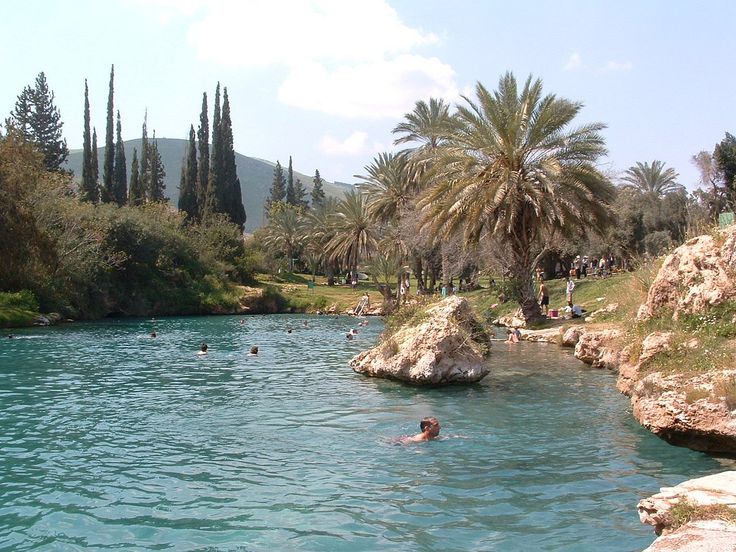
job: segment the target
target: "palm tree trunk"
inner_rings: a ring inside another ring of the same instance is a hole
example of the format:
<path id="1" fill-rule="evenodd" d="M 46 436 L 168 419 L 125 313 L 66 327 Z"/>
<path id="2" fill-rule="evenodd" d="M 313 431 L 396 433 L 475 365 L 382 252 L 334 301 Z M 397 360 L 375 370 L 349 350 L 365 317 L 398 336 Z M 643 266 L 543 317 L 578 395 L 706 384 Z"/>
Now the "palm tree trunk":
<path id="1" fill-rule="evenodd" d="M 417 280 L 417 294 L 423 294 L 426 289 L 426 277 L 424 273 L 422 263 L 422 259 L 420 255 L 415 255 L 413 258 L 413 269 L 415 276 Z"/>
<path id="2" fill-rule="evenodd" d="M 451 277 L 450 272 L 450 264 L 449 255 L 446 247 L 444 243 L 441 246 L 441 252 L 442 274 L 442 286 L 449 292 L 449 285 Z"/>
<path id="3" fill-rule="evenodd" d="M 521 309 L 523 316 L 527 323 L 538 321 L 542 318 L 541 308 L 538 299 L 538 293 L 534 286 L 533 277 L 535 261 L 529 252 L 528 247 L 526 247 L 521 250 L 515 250 L 513 257 L 513 262 L 512 273 L 515 280 L 515 286 L 516 298 Z"/>

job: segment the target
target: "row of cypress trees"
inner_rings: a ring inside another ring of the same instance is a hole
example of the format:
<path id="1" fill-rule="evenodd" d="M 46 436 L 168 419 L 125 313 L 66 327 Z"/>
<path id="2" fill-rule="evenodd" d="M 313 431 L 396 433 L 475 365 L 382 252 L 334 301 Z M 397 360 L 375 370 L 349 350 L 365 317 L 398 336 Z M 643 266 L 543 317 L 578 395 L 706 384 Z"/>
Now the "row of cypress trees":
<path id="1" fill-rule="evenodd" d="M 105 143 L 102 181 L 100 185 L 97 151 L 97 135 L 95 127 L 90 128 L 90 111 L 88 83 L 85 79 L 83 149 L 82 176 L 79 190 L 81 200 L 95 203 L 104 202 L 115 203 L 119 205 L 141 205 L 147 202 L 162 202 L 168 200 L 164 195 L 164 184 L 165 170 L 154 133 L 153 139 L 149 141 L 147 134 L 147 114 L 144 120 L 142 131 L 141 158 L 139 163 L 136 148 L 133 154 L 130 182 L 128 184 L 126 155 L 121 134 L 121 118 L 118 110 L 115 131 L 116 139 L 113 143 L 114 83 L 114 64 L 110 73 L 107 107 Z"/>
<path id="2" fill-rule="evenodd" d="M 309 208 L 309 203 L 306 197 L 306 191 L 300 179 L 294 180 L 292 158 L 290 155 L 288 169 L 285 175 L 279 160 L 277 162 L 274 171 L 272 183 L 266 207 L 268 209 L 279 202 L 296 207 Z M 324 203 L 325 197 L 323 185 L 323 180 L 318 170 L 316 170 L 313 180 L 313 188 L 311 194 L 312 206 L 316 208 Z"/>
<path id="3" fill-rule="evenodd" d="M 241 185 L 237 175 L 229 98 L 226 86 L 223 90 L 221 107 L 220 100 L 220 82 L 216 88 L 212 123 L 211 150 L 210 143 L 207 92 L 203 93 L 199 127 L 195 136 L 194 126 L 190 125 L 189 138 L 180 178 L 180 191 L 178 207 L 193 221 L 203 221 L 213 213 L 223 213 L 235 224 L 242 228 L 246 221 L 246 215 L 242 200 Z"/>

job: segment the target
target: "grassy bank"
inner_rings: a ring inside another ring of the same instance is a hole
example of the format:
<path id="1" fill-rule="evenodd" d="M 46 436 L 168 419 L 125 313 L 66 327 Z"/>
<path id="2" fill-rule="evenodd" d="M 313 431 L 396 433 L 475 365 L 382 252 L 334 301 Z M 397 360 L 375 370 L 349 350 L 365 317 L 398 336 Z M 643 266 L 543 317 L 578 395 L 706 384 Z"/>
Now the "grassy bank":
<path id="1" fill-rule="evenodd" d="M 37 300 L 30 291 L 25 290 L 17 293 L 4 293 L 0 292 L 0 327 L 17 327 L 30 326 L 39 314 L 39 308 Z"/>
<path id="2" fill-rule="evenodd" d="M 369 293 L 372 304 L 380 303 L 382 299 L 374 284 L 369 282 L 360 282 L 355 289 L 348 285 L 340 285 L 328 286 L 325 276 L 319 276 L 315 278 L 314 286 L 309 286 L 312 279 L 311 275 L 287 273 L 276 276 L 261 274 L 257 276 L 259 284 L 275 288 L 284 298 L 286 302 L 285 310 L 293 312 L 310 312 L 323 311 L 334 307 L 336 312 L 341 313 L 356 306 L 364 292 Z"/>

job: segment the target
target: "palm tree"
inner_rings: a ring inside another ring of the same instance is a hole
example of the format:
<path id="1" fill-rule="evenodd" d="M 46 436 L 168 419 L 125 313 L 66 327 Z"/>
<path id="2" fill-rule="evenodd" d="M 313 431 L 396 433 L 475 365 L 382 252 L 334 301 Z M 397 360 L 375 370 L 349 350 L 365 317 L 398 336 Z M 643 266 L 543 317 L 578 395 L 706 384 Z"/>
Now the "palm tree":
<path id="1" fill-rule="evenodd" d="M 266 228 L 266 234 L 264 240 L 265 245 L 281 249 L 285 252 L 288 262 L 289 271 L 293 271 L 293 259 L 296 252 L 306 239 L 306 228 L 302 217 L 298 210 L 290 206 L 285 206 L 281 209 L 275 209 L 270 213 L 268 226 Z"/>
<path id="2" fill-rule="evenodd" d="M 510 250 L 507 265 L 516 282 L 516 295 L 526 321 L 541 317 L 533 284 L 534 268 L 545 249 L 544 242 L 555 234 L 572 235 L 601 230 L 610 220 L 609 202 L 614 198 L 614 188 L 593 163 L 606 152 L 600 131 L 606 126 L 599 123 L 569 127 L 583 105 L 552 95 L 542 96 L 542 82 L 529 77 L 520 92 L 514 74 L 508 73 L 500 79 L 497 91 L 490 93 L 480 82 L 476 86 L 476 102 L 464 97 L 466 105 L 459 106 L 455 126 L 446 144 L 439 148 L 434 168 L 435 182 L 420 204 L 425 210 L 427 224 L 435 231 L 450 235 L 462 230 L 464 244 L 471 245 L 482 239 L 496 238 Z"/>
<path id="3" fill-rule="evenodd" d="M 353 277 L 357 277 L 357 268 L 360 261 L 376 248 L 376 234 L 373 222 L 368 212 L 368 203 L 366 195 L 351 189 L 338 204 L 337 211 L 331 219 L 334 235 L 327 244 L 326 248 L 332 259 L 342 260 L 352 272 Z"/>
<path id="4" fill-rule="evenodd" d="M 328 196 L 313 209 L 308 212 L 305 218 L 307 238 L 306 250 L 309 255 L 313 254 L 319 258 L 319 262 L 324 264 L 325 272 L 328 285 L 333 285 L 335 272 L 334 261 L 327 258 L 325 253 L 327 245 L 334 236 L 335 232 L 332 224 L 333 214 L 337 211 L 338 201 L 334 197 Z"/>
<path id="5" fill-rule="evenodd" d="M 675 182 L 680 175 L 672 168 L 664 169 L 664 162 L 655 159 L 651 165 L 647 162 L 638 162 L 633 166 L 626 170 L 622 179 L 625 182 L 624 187 L 635 189 L 643 193 L 651 194 L 659 198 L 668 194 L 684 190 L 683 186 Z"/>
<path id="6" fill-rule="evenodd" d="M 354 175 L 364 181 L 357 187 L 369 197 L 368 212 L 377 221 L 384 222 L 399 221 L 406 210 L 410 201 L 415 195 L 417 190 L 416 181 L 409 177 L 408 166 L 408 157 L 406 153 L 381 153 L 373 160 L 371 164 L 365 167 L 366 176 Z"/>
<path id="7" fill-rule="evenodd" d="M 404 116 L 404 120 L 391 131 L 400 136 L 393 142 L 397 145 L 402 144 L 416 144 L 413 148 L 407 150 L 409 157 L 409 168 L 412 179 L 415 183 L 415 189 L 425 189 L 431 185 L 431 177 L 430 170 L 435 160 L 437 149 L 445 143 L 452 127 L 453 118 L 450 112 L 450 106 L 442 99 L 430 98 L 429 102 L 419 101 L 415 104 L 414 110 Z M 415 250 L 412 256 L 414 270 L 418 283 L 419 291 L 423 292 L 426 288 L 426 283 L 421 254 Z M 442 271 L 443 283 L 447 285 L 450 279 L 448 257 L 445 251 L 445 244 L 441 242 Z M 427 250 L 435 249 L 434 244 L 428 243 L 420 249 Z"/>

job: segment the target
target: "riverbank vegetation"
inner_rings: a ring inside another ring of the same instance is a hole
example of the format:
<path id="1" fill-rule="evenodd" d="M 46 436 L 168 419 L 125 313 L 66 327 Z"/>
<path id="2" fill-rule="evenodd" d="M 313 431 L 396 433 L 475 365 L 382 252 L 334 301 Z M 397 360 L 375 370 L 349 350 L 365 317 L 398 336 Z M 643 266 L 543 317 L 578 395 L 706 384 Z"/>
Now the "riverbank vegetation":
<path id="1" fill-rule="evenodd" d="M 1 218 L 5 234 L 15 237 L 1 245 L 6 262 L 0 270 L 0 292 L 30 291 L 43 311 L 55 310 L 69 317 L 227 312 L 243 311 L 244 284 L 257 285 L 255 273 L 286 310 L 346 310 L 364 290 L 378 291 L 387 312 L 403 306 L 409 296 L 467 292 L 486 314 L 504 314 L 517 308 L 530 323 L 539 323 L 538 278 L 554 279 L 585 267 L 594 274 L 593 259 L 604 261 L 603 279 L 579 279 L 574 301 L 590 311 L 600 297 L 610 297 L 619 291 L 604 292 L 600 287 L 621 288 L 621 300 L 634 302 L 637 295 L 627 291 L 645 272 L 628 273 L 712 224 L 722 209 L 733 207 L 736 140 L 728 133 L 712 153 L 701 152 L 693 158 L 700 171 L 702 188 L 688 195 L 676 172 L 662 161 L 640 162 L 618 175 L 599 168 L 606 151 L 602 123 L 579 122 L 582 103 L 544 93 L 541 80 L 529 78 L 519 83 L 511 72 L 501 77 L 495 91 L 478 82 L 473 94 L 454 106 L 439 98 L 421 101 L 392 129 L 400 151 L 379 154 L 364 170 L 357 187 L 340 198 L 325 197 L 319 171 L 315 171 L 311 198 L 294 173 L 291 160 L 286 170 L 276 163 L 264 226 L 244 241 L 241 231 L 245 216 L 234 166 L 229 97 L 217 88 L 211 129 L 204 93 L 198 130 L 189 127 L 189 142 L 181 174 L 178 211 L 165 203 L 155 137 L 150 141 L 144 120 L 141 157 L 135 151 L 129 174 L 120 144 L 120 116 L 113 128 L 113 79 L 111 70 L 102 178 L 94 155 L 96 130 L 89 127 L 89 99 L 85 91 L 85 153 L 80 185 L 59 168 L 67 152 L 52 94 L 44 78 L 23 92 L 0 140 Z M 549 283 L 552 307 L 564 306 L 562 282 Z M 489 292 L 478 291 L 482 281 L 494 280 Z"/>

